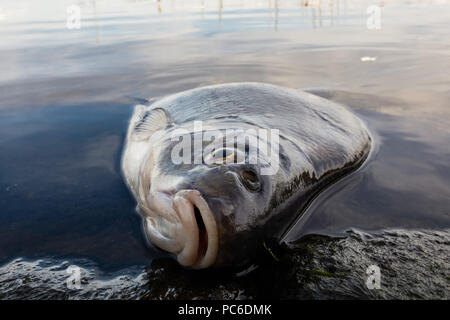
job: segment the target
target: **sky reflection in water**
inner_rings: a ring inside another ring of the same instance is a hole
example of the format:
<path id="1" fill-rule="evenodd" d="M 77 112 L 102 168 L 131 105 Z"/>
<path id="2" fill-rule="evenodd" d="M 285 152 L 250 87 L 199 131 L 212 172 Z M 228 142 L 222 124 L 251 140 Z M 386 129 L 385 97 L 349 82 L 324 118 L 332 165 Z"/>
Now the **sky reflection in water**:
<path id="1" fill-rule="evenodd" d="M 450 48 L 448 14 L 450 7 L 448 1 L 246 1 L 54 1 L 2 1 L 0 8 L 0 69 L 3 73 L 0 82 L 0 262 L 20 256 L 32 258 L 81 256 L 90 257 L 106 269 L 147 262 L 161 252 L 147 247 L 140 228 L 140 219 L 134 211 L 134 203 L 122 182 L 118 162 L 129 115 L 135 98 L 154 98 L 204 85 L 240 81 L 260 81 L 296 88 L 324 88 L 323 96 L 351 106 L 368 124 L 376 137 L 377 148 L 367 165 L 356 174 L 335 185 L 319 197 L 287 237 L 291 240 L 309 232 L 338 233 L 350 227 L 373 229 L 393 227 L 408 228 L 448 228 L 450 200 L 449 92 Z M 368 30 L 366 8 L 377 3 L 382 9 L 381 30 Z M 81 29 L 67 30 L 67 7 L 77 3 L 82 11 Z"/>

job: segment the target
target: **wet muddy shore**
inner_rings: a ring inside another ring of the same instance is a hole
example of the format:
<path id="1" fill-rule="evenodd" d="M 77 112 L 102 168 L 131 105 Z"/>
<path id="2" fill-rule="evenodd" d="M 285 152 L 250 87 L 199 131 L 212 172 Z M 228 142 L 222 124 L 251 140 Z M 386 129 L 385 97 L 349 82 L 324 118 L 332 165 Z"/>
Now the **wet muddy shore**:
<path id="1" fill-rule="evenodd" d="M 227 300 L 254 299 L 448 299 L 450 292 L 450 268 L 448 260 L 450 253 L 450 238 L 448 230 L 440 231 L 409 231 L 397 229 L 369 234 L 358 230 L 348 230 L 345 236 L 338 238 L 316 235 L 308 235 L 294 243 L 280 246 L 268 245 L 262 246 L 257 268 L 243 276 L 229 270 L 208 270 L 198 271 L 183 269 L 171 258 L 156 259 L 150 267 L 122 270 L 115 275 L 104 275 L 92 264 L 82 261 L 80 289 L 68 289 L 66 285 L 68 261 L 58 263 L 50 260 L 37 262 L 14 261 L 0 268 L 0 286 L 4 288 L 0 294 L 0 299 L 133 299 L 170 300 L 223 299 Z M 369 275 L 365 272 L 370 265 L 378 265 L 381 274 L 380 289 L 369 289 L 366 284 Z"/>
<path id="2" fill-rule="evenodd" d="M 149 276 L 150 291 L 142 298 L 153 299 L 448 299 L 450 292 L 450 272 L 448 258 L 450 251 L 450 236 L 445 232 L 414 232 L 395 230 L 374 234 L 370 234 L 350 229 L 345 237 L 338 238 L 316 235 L 309 235 L 294 243 L 273 248 L 270 253 L 265 247 L 261 251 L 267 251 L 258 268 L 244 276 L 228 275 L 212 271 L 206 274 L 202 272 L 181 270 L 173 260 L 159 260 L 153 264 Z M 381 289 L 368 289 L 366 283 L 369 276 L 365 270 L 371 265 L 378 265 L 381 271 Z"/>

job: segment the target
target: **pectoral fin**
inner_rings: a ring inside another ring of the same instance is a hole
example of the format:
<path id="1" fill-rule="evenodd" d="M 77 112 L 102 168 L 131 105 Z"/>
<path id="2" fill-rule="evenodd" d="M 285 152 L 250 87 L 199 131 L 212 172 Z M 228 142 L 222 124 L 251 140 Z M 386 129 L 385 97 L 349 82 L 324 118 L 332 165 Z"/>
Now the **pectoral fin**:
<path id="1" fill-rule="evenodd" d="M 147 140 L 151 137 L 153 133 L 159 130 L 163 129 L 172 125 L 173 123 L 169 115 L 164 109 L 160 108 L 149 109 L 149 107 L 141 105 L 136 105 L 134 113 L 132 119 L 132 125 L 129 127 L 132 128 L 131 138 L 136 141 L 142 141 Z"/>

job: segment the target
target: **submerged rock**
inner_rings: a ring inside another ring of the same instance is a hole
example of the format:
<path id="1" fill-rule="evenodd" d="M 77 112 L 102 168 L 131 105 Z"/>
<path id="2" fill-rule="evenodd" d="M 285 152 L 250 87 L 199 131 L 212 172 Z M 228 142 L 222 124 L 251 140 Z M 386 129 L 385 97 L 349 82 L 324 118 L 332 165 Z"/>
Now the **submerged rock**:
<path id="1" fill-rule="evenodd" d="M 450 271 L 448 259 L 450 255 L 450 235 L 448 231 L 416 231 L 392 230 L 374 233 L 368 233 L 350 229 L 343 238 L 334 238 L 317 235 L 306 236 L 295 243 L 270 248 L 271 253 L 265 248 L 260 251 L 261 260 L 258 268 L 246 275 L 240 277 L 235 275 L 218 272 L 203 272 L 181 269 L 175 262 L 168 259 L 155 261 L 149 275 L 150 289 L 143 298 L 158 299 L 233 299 L 250 298 L 261 299 L 265 298 L 286 299 L 448 299 L 450 291 Z M 366 284 L 368 276 L 367 268 L 373 264 L 380 268 L 380 289 L 369 289 Z"/>
<path id="2" fill-rule="evenodd" d="M 227 299 L 262 299 L 266 298 L 281 299 L 448 299 L 450 295 L 450 271 L 448 258 L 450 254 L 450 230 L 436 231 L 423 231 L 389 230 L 369 233 L 351 229 L 341 239 L 318 235 L 308 235 L 294 243 L 279 245 L 264 242 L 260 247 L 258 265 L 241 272 L 234 270 L 190 270 L 182 268 L 175 260 L 168 258 L 155 260 L 148 270 L 142 266 L 122 270 L 113 274 L 104 274 L 91 262 L 84 259 L 70 262 L 47 259 L 32 261 L 17 259 L 0 268 L 0 299 Z M 372 265 L 380 267 L 380 288 L 371 290 L 365 285 L 368 277 L 367 268 Z M 67 287 L 67 268 L 72 265 L 80 266 L 80 289 Z"/>

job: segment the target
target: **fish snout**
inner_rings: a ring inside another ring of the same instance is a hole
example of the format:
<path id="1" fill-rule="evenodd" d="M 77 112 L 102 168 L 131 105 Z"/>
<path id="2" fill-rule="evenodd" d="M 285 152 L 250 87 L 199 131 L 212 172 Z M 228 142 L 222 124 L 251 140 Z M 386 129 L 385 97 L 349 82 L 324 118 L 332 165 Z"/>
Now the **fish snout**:
<path id="1" fill-rule="evenodd" d="M 211 211 L 209 206 L 198 190 L 181 190 L 174 195 L 173 206 L 177 213 L 183 227 L 180 231 L 180 235 L 184 242 L 184 248 L 176 255 L 180 264 L 197 269 L 206 268 L 214 264 L 217 256 L 219 239 L 218 238 L 218 230 L 216 221 Z"/>
<path id="2" fill-rule="evenodd" d="M 151 193 L 147 198 L 148 206 L 146 209 L 145 228 L 147 236 L 152 243 L 164 250 L 168 251 L 177 255 L 178 262 L 184 266 L 199 269 L 210 267 L 215 263 L 218 251 L 218 230 L 216 221 L 207 202 L 204 199 L 199 191 L 186 189 L 179 191 L 173 195 L 162 192 Z"/>

